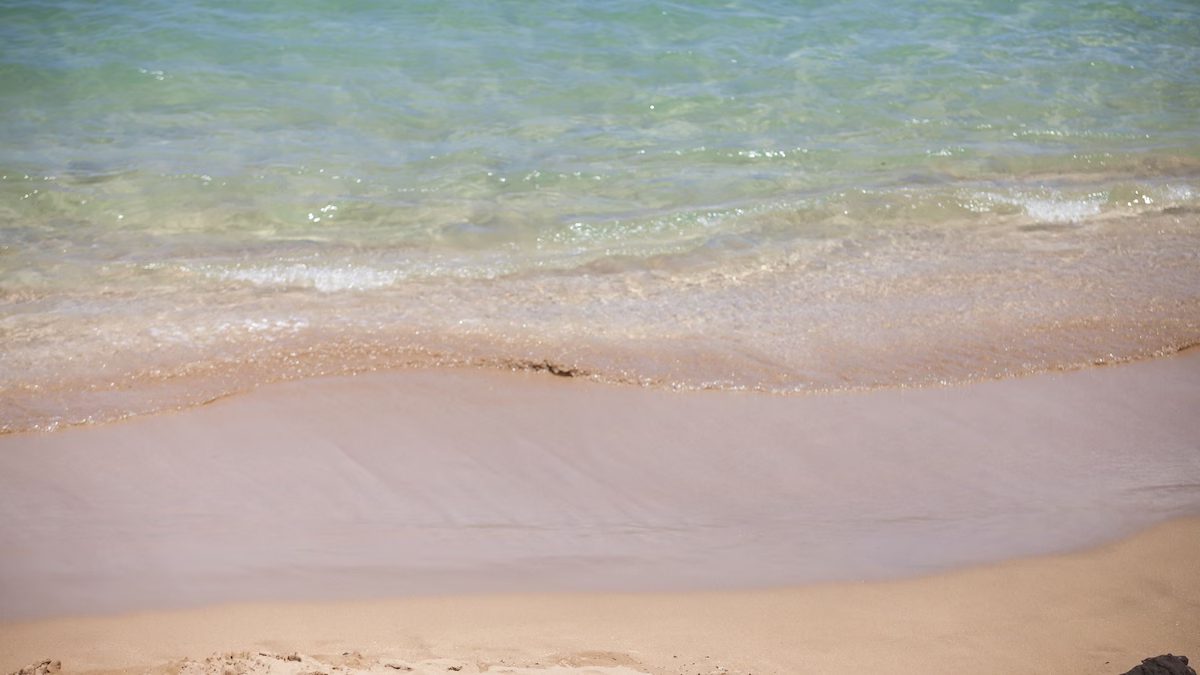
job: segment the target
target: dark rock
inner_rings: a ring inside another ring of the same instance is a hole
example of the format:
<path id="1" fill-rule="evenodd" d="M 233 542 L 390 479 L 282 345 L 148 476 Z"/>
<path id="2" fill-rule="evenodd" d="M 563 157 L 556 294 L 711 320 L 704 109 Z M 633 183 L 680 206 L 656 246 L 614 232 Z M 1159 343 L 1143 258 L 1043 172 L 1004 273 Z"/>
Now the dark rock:
<path id="1" fill-rule="evenodd" d="M 1196 671 L 1188 665 L 1190 660 L 1185 656 L 1178 656 L 1167 654 L 1145 659 L 1140 664 L 1123 675 L 1197 675 Z"/>

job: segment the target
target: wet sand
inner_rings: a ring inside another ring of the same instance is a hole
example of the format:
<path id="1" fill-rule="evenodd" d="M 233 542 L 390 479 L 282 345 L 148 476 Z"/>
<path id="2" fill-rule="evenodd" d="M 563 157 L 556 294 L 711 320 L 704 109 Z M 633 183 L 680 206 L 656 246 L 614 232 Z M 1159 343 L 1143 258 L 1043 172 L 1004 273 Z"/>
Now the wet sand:
<path id="1" fill-rule="evenodd" d="M 1086 554 L 1003 564 L 995 562 L 1099 546 L 1167 520 L 1200 514 L 1200 353 L 1151 361 L 958 387 L 790 397 L 722 392 L 673 392 L 610 386 L 541 374 L 467 371 L 410 371 L 279 384 L 194 409 L 99 426 L 0 437 L 0 648 L 8 670 L 42 658 L 73 658 L 76 669 L 142 666 L 224 650 L 299 651 L 310 656 L 351 651 L 425 660 L 511 657 L 528 666 L 553 656 L 610 651 L 632 660 L 592 665 L 678 673 L 666 656 L 721 658 L 746 672 L 844 672 L 841 663 L 875 663 L 894 649 L 911 669 L 984 650 L 990 672 L 1021 672 L 1027 656 L 1044 672 L 1081 672 L 1070 659 L 1140 658 L 1160 651 L 1195 652 L 1200 628 L 1200 520 L 1183 520 L 1127 543 Z"/>
<path id="2" fill-rule="evenodd" d="M 351 599 L 452 593 L 687 590 L 783 586 L 827 581 L 893 578 L 1096 545 L 1174 517 L 1200 513 L 1200 353 L 1154 361 L 951 388 L 790 397 L 719 392 L 680 393 L 604 385 L 541 374 L 464 371 L 414 371 L 280 384 L 190 410 L 87 428 L 0 437 L 0 620 L 250 601 Z"/>

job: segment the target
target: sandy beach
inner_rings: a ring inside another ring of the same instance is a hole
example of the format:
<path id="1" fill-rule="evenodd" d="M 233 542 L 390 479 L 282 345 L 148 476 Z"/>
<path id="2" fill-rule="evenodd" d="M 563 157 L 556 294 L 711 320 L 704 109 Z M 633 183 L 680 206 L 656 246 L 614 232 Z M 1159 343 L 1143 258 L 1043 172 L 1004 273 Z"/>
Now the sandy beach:
<path id="1" fill-rule="evenodd" d="M 528 667 L 590 667 L 594 673 L 847 672 L 866 667 L 895 671 L 1122 672 L 1153 652 L 1200 653 L 1200 519 L 1200 425 L 1200 353 L 1151 361 L 955 387 L 787 397 L 727 392 L 675 392 L 604 385 L 546 374 L 448 370 L 394 372 L 273 385 L 197 408 L 103 425 L 0 437 L 0 618 L 0 664 L 7 672 L 49 657 L 71 671 L 179 668 L 226 672 L 216 653 L 245 652 L 234 671 L 306 672 L 344 666 L 391 672 L 385 660 L 416 669 Z"/>
<path id="2" fill-rule="evenodd" d="M 1144 659 L 1171 653 L 1200 660 L 1200 31 L 1200 1 L 1140 0 L 931 3 L 914 0 L 655 2 L 219 2 L 37 0 L 0 6 L 0 674 L 313 675 L 472 673 L 539 675 L 788 675 L 814 673 L 1127 673 Z"/>
<path id="3" fill-rule="evenodd" d="M 1193 518 L 1162 525 L 1122 542 L 1079 553 L 1015 561 L 931 577 L 887 582 L 831 584 L 761 591 L 625 594 L 529 594 L 327 603 L 236 604 L 202 609 L 0 624 L 0 668 L 6 672 L 48 658 L 59 659 L 65 672 L 244 673 L 354 672 L 503 673 L 596 675 L 758 673 L 944 672 L 1007 673 L 1123 673 L 1148 655 L 1200 653 L 1200 565 L 1200 520 Z"/>

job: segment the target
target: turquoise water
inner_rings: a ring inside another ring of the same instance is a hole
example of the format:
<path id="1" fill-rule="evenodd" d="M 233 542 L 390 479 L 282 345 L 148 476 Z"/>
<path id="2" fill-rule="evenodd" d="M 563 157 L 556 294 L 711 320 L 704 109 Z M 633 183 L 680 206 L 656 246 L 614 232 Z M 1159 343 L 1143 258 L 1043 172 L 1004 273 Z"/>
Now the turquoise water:
<path id="1" fill-rule="evenodd" d="M 604 379 L 684 387 L 749 388 L 785 392 L 964 381 L 1164 353 L 1200 341 L 1200 8 L 1194 2 L 631 2 L 293 2 L 5 2 L 0 15 L 0 421 L 11 429 L 117 416 L 195 402 L 275 378 L 445 363 L 546 368 Z"/>

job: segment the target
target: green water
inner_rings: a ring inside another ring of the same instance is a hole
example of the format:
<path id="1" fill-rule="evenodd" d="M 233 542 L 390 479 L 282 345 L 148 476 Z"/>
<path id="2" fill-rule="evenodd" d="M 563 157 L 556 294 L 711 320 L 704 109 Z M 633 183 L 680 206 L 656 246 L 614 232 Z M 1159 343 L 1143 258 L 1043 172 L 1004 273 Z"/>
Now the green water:
<path id="1" fill-rule="evenodd" d="M 615 2 L 324 3 L 6 2 L 0 11 L 0 421 L 11 429 L 110 417 L 185 404 L 281 377 L 437 364 L 553 367 L 603 379 L 687 387 L 754 388 L 782 392 L 964 381 L 1164 353 L 1200 340 L 1200 7 L 1190 2 Z"/>

